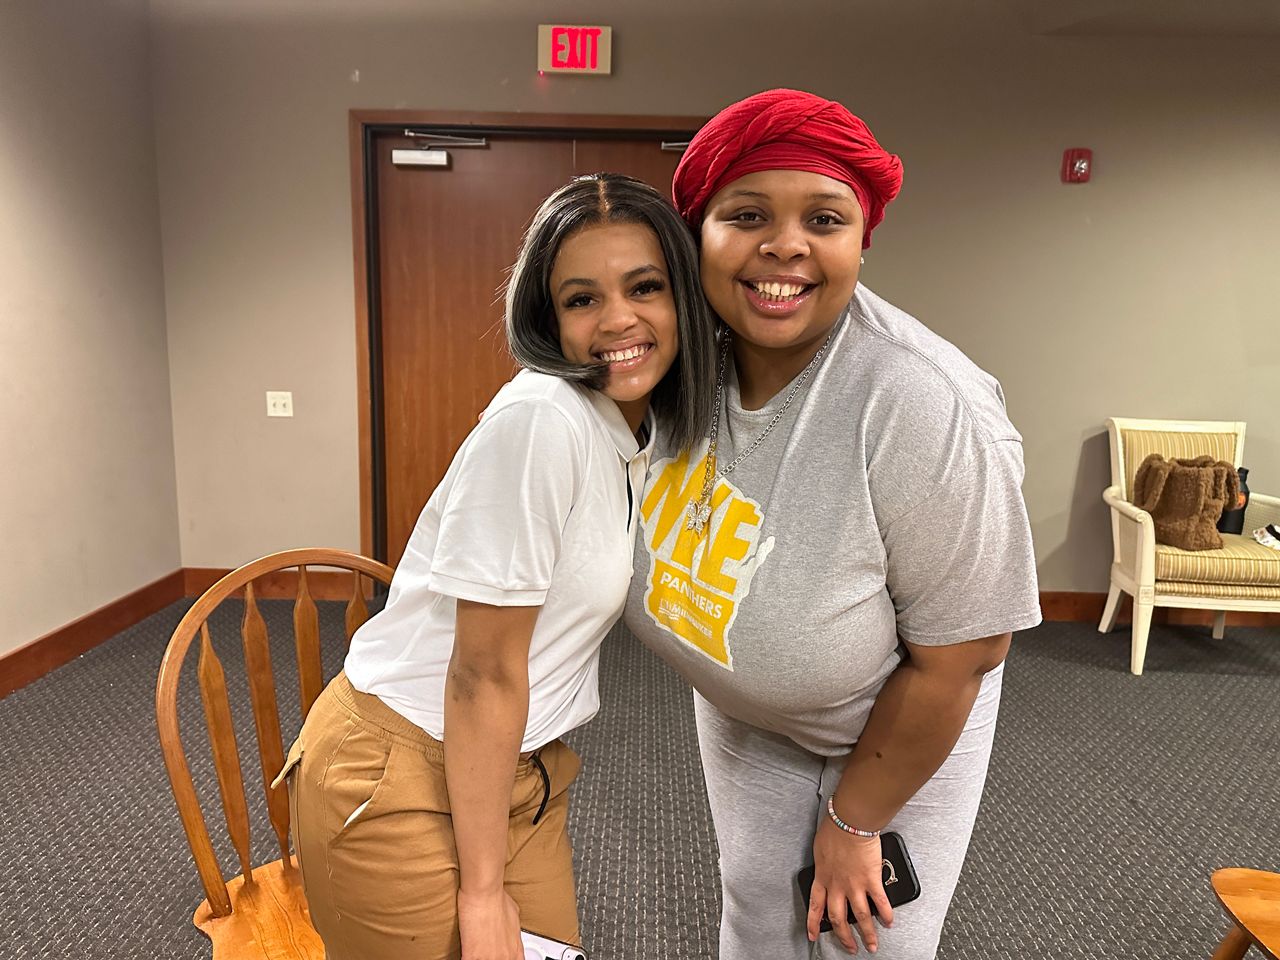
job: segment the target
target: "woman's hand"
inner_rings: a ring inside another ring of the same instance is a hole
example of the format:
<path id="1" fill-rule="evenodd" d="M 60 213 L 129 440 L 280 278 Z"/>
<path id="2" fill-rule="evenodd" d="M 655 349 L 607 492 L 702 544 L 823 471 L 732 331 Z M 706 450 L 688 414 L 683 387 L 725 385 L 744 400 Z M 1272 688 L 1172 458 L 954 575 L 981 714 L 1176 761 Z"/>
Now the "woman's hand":
<path id="1" fill-rule="evenodd" d="M 875 952 L 878 944 L 877 930 L 868 903 L 874 903 L 877 916 L 884 927 L 892 925 L 892 911 L 884 891 L 880 839 L 859 837 L 842 830 L 825 817 L 817 829 L 814 844 L 815 880 L 811 890 L 807 924 L 809 939 L 816 940 L 824 912 L 830 920 L 836 937 L 849 953 L 857 953 L 857 943 L 848 920 L 848 906 L 852 906 L 859 934 L 869 951 Z"/>
<path id="2" fill-rule="evenodd" d="M 479 894 L 460 890 L 457 897 L 462 960 L 524 960 L 525 955 L 520 936 L 520 923 L 518 906 L 503 888 Z"/>

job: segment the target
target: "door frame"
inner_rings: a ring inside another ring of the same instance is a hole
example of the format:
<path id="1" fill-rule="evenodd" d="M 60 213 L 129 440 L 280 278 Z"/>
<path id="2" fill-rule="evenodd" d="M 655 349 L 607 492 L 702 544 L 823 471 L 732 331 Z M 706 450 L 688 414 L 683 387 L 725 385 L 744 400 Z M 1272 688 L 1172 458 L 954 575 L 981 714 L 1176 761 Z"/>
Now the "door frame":
<path id="1" fill-rule="evenodd" d="M 349 111 L 350 182 L 352 201 L 352 236 L 354 261 L 361 554 L 384 561 L 387 554 L 385 444 L 382 426 L 383 398 L 378 239 L 376 137 L 410 128 L 423 132 L 478 136 L 486 133 L 543 137 L 601 136 L 628 139 L 642 137 L 675 138 L 702 127 L 707 117 L 651 115 L 467 112 L 432 110 L 383 110 L 353 109 Z"/>

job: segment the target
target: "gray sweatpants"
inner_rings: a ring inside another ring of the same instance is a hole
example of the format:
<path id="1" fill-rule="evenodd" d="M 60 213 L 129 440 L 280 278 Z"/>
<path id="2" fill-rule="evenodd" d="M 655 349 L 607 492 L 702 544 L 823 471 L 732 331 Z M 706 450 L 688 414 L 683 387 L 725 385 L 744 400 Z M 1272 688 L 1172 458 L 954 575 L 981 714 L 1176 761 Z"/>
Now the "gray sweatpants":
<path id="1" fill-rule="evenodd" d="M 828 758 L 808 752 L 787 738 L 728 717 L 695 692 L 695 708 L 701 755 L 720 852 L 723 898 L 719 960 L 809 960 L 810 947 L 805 930 L 806 909 L 794 877 L 801 868 L 813 861 L 812 844 L 817 823 L 825 814 L 825 799 L 837 787 L 847 756 Z M 878 928 L 877 960 L 931 960 L 935 955 L 941 931 L 967 849 L 986 776 L 999 703 L 1004 665 L 987 675 L 957 745 L 934 776 L 911 798 L 886 828 L 902 835 L 920 880 L 921 897 L 895 910 L 892 929 Z M 848 956 L 832 933 L 823 934 L 817 956 L 831 958 Z"/>

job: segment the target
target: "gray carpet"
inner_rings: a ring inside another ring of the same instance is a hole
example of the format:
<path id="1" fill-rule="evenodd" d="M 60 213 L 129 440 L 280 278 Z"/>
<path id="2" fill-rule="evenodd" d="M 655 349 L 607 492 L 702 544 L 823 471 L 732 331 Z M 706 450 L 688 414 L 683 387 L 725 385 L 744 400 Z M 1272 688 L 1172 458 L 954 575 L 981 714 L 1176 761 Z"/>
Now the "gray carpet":
<path id="1" fill-rule="evenodd" d="M 1019 637 L 1011 656 L 991 775 L 970 855 L 944 935 L 940 960 L 1008 958 L 1205 958 L 1225 928 L 1207 883 L 1210 870 L 1226 864 L 1280 870 L 1280 630 L 1232 628 L 1223 642 L 1197 627 L 1156 627 L 1144 678 L 1127 675 L 1127 636 L 1100 637 L 1086 625 L 1049 624 Z M 188 921 L 201 896 L 160 760 L 154 725 L 153 688 L 160 655 L 187 602 L 172 606 L 0 704 L 0 959 L 209 957 L 208 945 Z M 713 959 L 718 903 L 714 839 L 705 807 L 688 693 L 665 667 L 622 634 L 605 645 L 602 715 L 572 738 L 587 764 L 572 798 L 584 930 L 596 958 Z M 237 635 L 239 609 L 233 603 L 210 623 L 237 703 L 245 703 Z M 188 685 L 184 723 L 207 811 L 218 811 L 210 764 L 201 748 L 199 699 Z M 291 691 L 289 606 L 265 603 L 281 690 Z M 320 604 L 329 674 L 341 659 L 340 606 Z M 255 823 L 258 857 L 273 857 L 262 814 Z M 252 723 L 247 709 L 238 712 L 247 764 Z M 285 697 L 285 728 L 297 728 L 297 706 Z M 233 870 L 228 842 L 215 839 L 226 870 Z"/>

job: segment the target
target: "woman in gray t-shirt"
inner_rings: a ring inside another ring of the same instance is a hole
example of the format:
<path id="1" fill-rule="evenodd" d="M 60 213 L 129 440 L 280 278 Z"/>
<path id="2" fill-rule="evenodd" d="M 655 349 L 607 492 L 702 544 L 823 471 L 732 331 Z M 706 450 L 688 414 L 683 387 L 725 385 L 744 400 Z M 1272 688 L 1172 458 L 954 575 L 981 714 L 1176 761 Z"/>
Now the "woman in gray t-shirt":
<path id="1" fill-rule="evenodd" d="M 658 449 L 641 506 L 643 524 L 626 615 L 628 626 L 693 684 L 700 745 L 721 857 L 724 900 L 720 960 L 806 958 L 825 915 L 845 949 L 855 947 L 854 931 L 883 958 L 932 958 L 971 833 L 985 777 L 1010 635 L 1040 622 L 1034 559 L 1023 498 L 1021 438 L 1009 422 L 998 383 L 947 342 L 857 283 L 862 252 L 901 182 L 901 165 L 845 107 L 809 94 L 776 89 L 732 105 L 707 124 L 692 141 L 674 178 L 676 205 L 700 239 L 703 289 L 724 324 L 716 414 L 708 441 L 684 454 Z M 900 833 L 917 870 L 920 898 L 893 912 L 882 884 L 881 830 Z M 807 904 L 795 883 L 796 872 L 812 861 L 817 875 Z"/>

